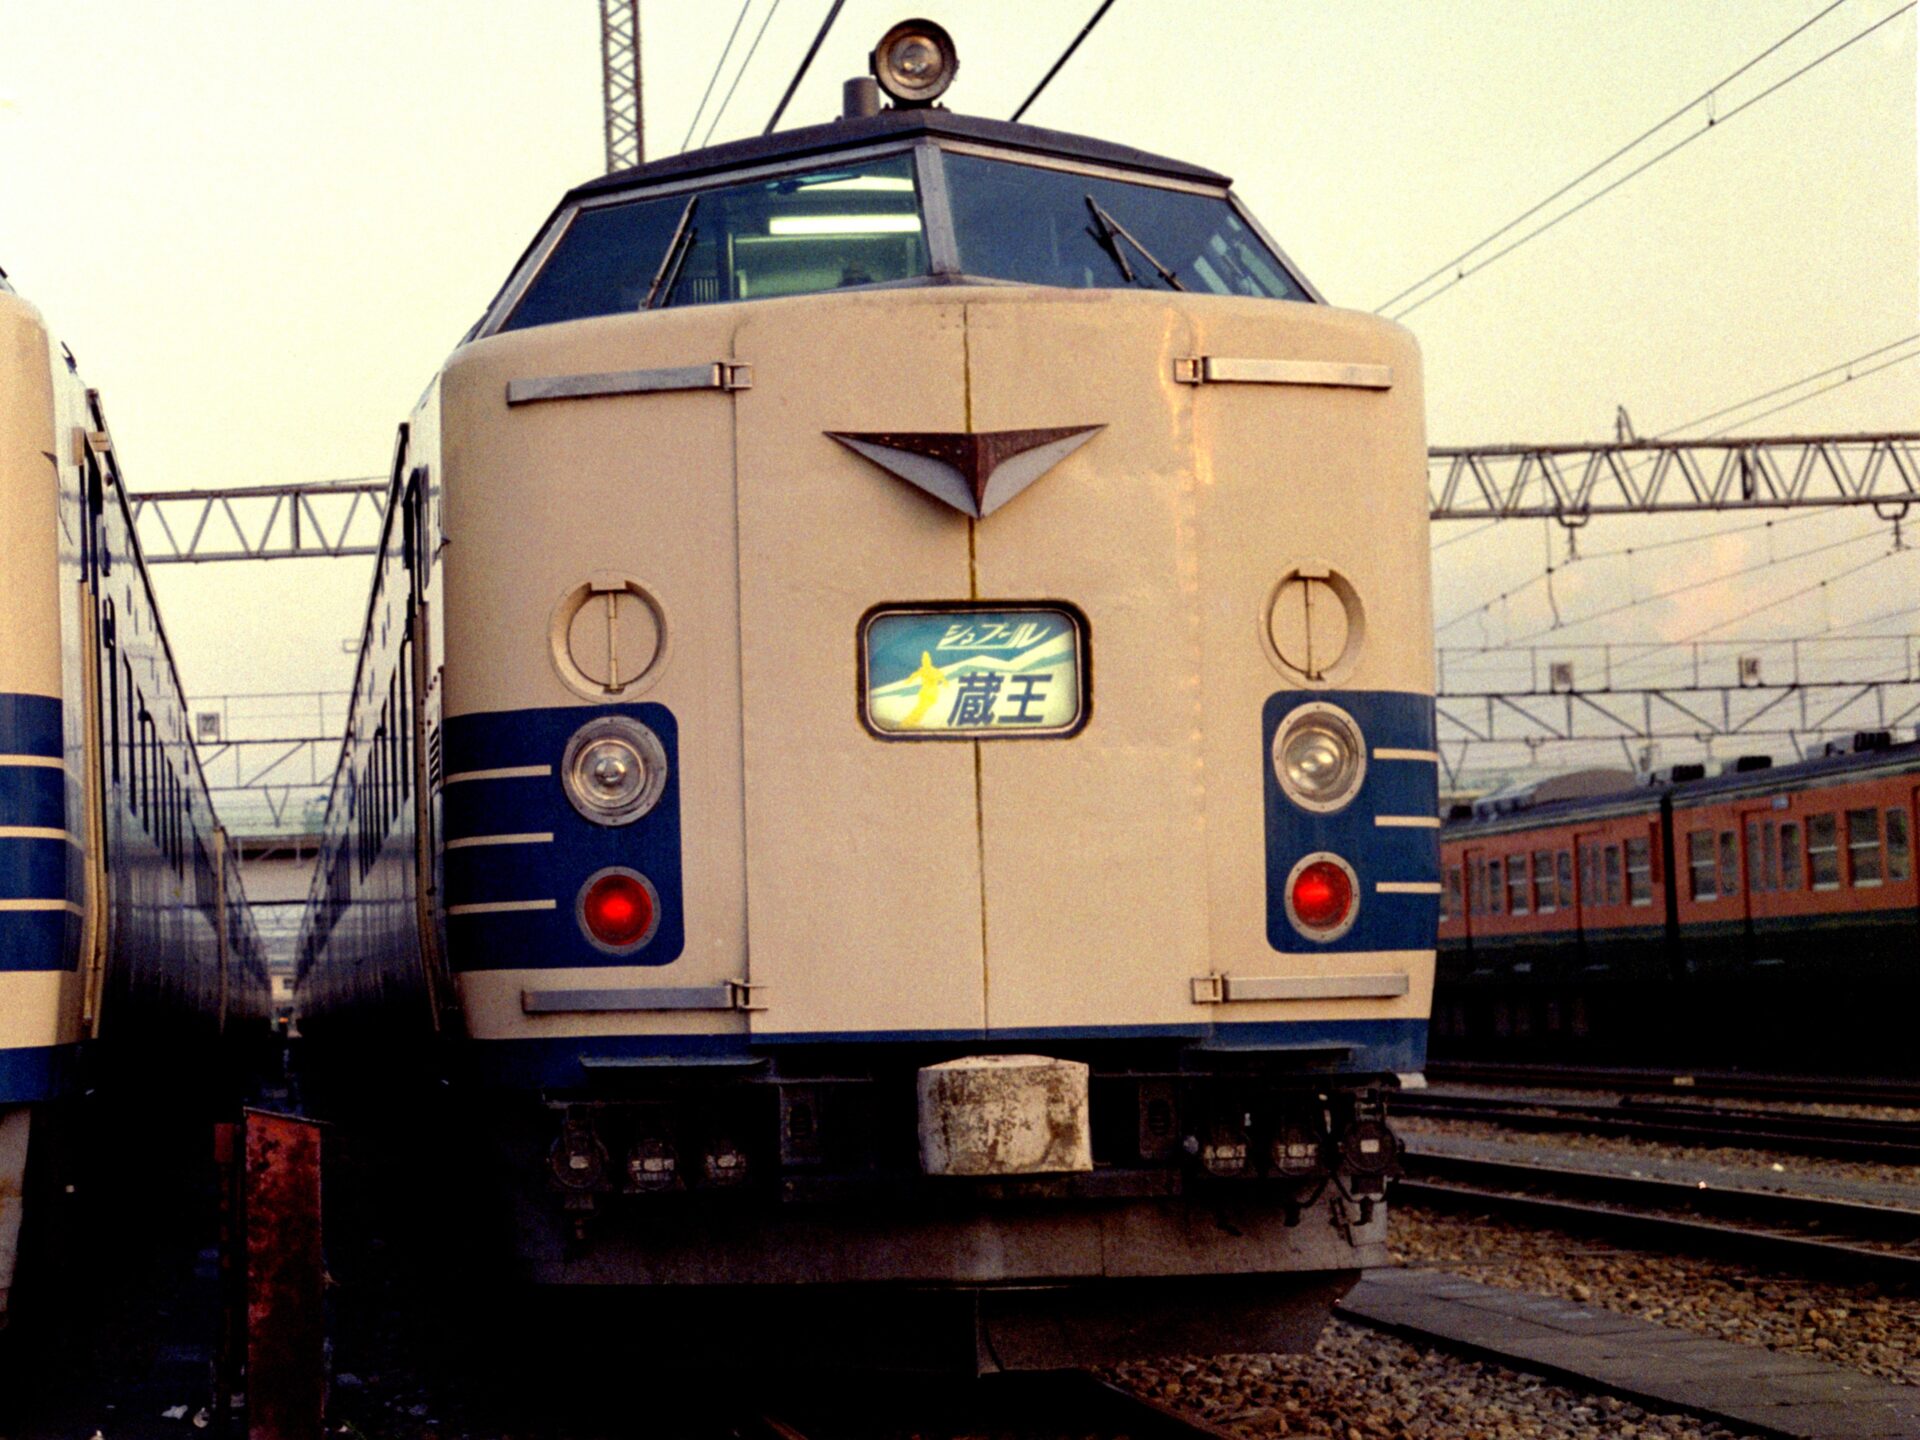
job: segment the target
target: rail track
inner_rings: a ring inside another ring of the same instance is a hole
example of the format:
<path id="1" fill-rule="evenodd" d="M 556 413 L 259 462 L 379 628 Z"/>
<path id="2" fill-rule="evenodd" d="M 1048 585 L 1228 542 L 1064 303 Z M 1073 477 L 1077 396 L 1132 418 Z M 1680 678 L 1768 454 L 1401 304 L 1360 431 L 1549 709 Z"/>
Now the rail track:
<path id="1" fill-rule="evenodd" d="M 1405 1154 L 1406 1177 L 1393 1186 L 1396 1203 L 1497 1215 L 1651 1248 L 1719 1256 L 1814 1276 L 1905 1287 L 1920 1287 L 1920 1211 L 1835 1199 L 1641 1177 L 1527 1161 L 1470 1156 L 1424 1147 L 1415 1140 Z"/>
<path id="2" fill-rule="evenodd" d="M 1538 1133 L 1583 1133 L 1704 1147 L 1739 1147 L 1829 1158 L 1896 1164 L 1920 1164 L 1920 1122 L 1723 1107 L 1630 1094 L 1607 1101 L 1548 1100 L 1522 1095 L 1489 1095 L 1437 1089 L 1400 1092 L 1393 1100 L 1396 1113 L 1441 1119 L 1486 1121 L 1514 1130 Z"/>
<path id="3" fill-rule="evenodd" d="M 1754 1073 L 1666 1068 L 1642 1068 L 1520 1062 L 1444 1060 L 1428 1063 L 1425 1073 L 1430 1082 L 1601 1090 L 1623 1094 L 1654 1094 L 1780 1100 L 1920 1108 L 1920 1079 Z"/>

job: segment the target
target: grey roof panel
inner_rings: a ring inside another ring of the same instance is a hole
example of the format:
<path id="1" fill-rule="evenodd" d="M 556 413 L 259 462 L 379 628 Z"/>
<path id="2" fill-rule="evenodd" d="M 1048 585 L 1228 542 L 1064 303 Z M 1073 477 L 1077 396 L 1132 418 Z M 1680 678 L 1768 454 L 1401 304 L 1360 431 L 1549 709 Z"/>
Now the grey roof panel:
<path id="1" fill-rule="evenodd" d="M 682 153 L 588 181 L 572 189 L 563 202 L 675 180 L 898 140 L 924 137 L 963 140 L 1123 168 L 1206 185 L 1230 186 L 1229 178 L 1195 165 L 1109 142 L 1057 131 L 935 109 L 885 110 L 872 117 L 837 120 Z"/>

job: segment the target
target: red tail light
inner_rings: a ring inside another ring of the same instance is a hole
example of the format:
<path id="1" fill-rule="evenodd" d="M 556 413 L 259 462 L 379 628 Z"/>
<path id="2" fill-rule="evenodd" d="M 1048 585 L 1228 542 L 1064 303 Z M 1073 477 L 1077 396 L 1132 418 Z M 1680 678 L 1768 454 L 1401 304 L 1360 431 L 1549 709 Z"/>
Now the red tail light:
<path id="1" fill-rule="evenodd" d="M 583 892 L 580 908 L 581 922 L 591 938 L 607 949 L 620 950 L 636 947 L 651 936 L 657 917 L 657 903 L 651 886 L 638 874 L 623 870 L 608 870 L 593 878 Z"/>
<path id="2" fill-rule="evenodd" d="M 1345 868 L 1331 861 L 1321 860 L 1305 866 L 1294 876 L 1291 894 L 1291 908 L 1299 926 L 1308 931 L 1328 931 L 1337 929 L 1345 923 L 1353 908 L 1355 888 Z"/>

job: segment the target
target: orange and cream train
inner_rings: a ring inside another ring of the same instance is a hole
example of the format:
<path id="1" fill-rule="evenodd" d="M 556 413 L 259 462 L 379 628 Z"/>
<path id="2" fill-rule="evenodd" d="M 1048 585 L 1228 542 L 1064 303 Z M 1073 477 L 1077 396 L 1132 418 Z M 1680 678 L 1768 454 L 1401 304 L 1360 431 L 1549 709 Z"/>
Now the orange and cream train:
<path id="1" fill-rule="evenodd" d="M 371 1060 L 437 1054 L 502 1160 L 528 1274 L 542 1282 L 652 1287 L 681 1335 L 788 1304 L 840 1324 L 778 1329 L 787 1355 L 812 1332 L 886 1358 L 928 1345 L 1006 1368 L 1157 1349 L 1304 1347 L 1357 1270 L 1385 1260 L 1384 1184 L 1397 1155 L 1382 1096 L 1423 1063 L 1439 888 L 1421 369 L 1405 330 L 1323 302 L 1216 173 L 1114 144 L 930 109 L 893 73 L 898 107 L 665 159 L 570 191 L 402 429 L 351 724 L 302 945 L 299 1021 L 318 1076 L 366 1078 Z M 937 43 L 907 26 L 875 61 Z"/>

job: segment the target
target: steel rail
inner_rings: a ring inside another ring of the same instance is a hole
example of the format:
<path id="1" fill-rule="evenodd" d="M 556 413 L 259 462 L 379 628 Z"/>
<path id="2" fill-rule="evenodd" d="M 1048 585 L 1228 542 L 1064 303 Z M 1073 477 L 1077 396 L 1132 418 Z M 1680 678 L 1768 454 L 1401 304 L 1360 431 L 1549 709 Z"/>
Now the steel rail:
<path id="1" fill-rule="evenodd" d="M 1920 1211 L 1777 1192 L 1728 1188 L 1513 1161 L 1429 1153 L 1413 1142 L 1405 1155 L 1407 1177 L 1393 1184 L 1389 1198 L 1437 1209 L 1477 1210 L 1685 1254 L 1709 1254 L 1816 1275 L 1881 1282 L 1920 1283 Z M 1900 1250 L 1870 1248 L 1851 1241 L 1867 1238 L 1906 1245 Z"/>
<path id="2" fill-rule="evenodd" d="M 1626 1098 L 1617 1104 L 1568 1102 L 1520 1096 L 1461 1095 L 1442 1091 L 1407 1091 L 1395 1096 L 1396 1112 L 1437 1119 L 1487 1121 L 1512 1130 L 1535 1133 L 1582 1133 L 1696 1146 L 1756 1148 L 1794 1154 L 1894 1164 L 1920 1164 L 1920 1123 L 1773 1111 L 1725 1110 L 1710 1106 Z"/>
<path id="3" fill-rule="evenodd" d="M 1523 1086 L 1546 1086 L 1646 1094 L 1664 1093 L 1689 1097 L 1718 1096 L 1920 1108 L 1920 1080 L 1901 1077 L 1756 1073 L 1652 1067 L 1629 1067 L 1513 1061 L 1438 1060 L 1425 1067 L 1428 1081 Z"/>

